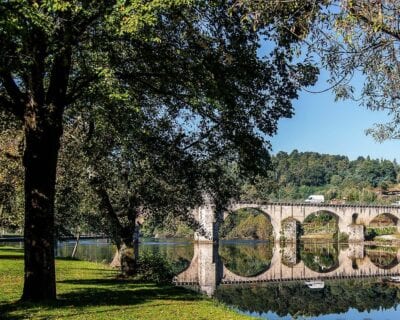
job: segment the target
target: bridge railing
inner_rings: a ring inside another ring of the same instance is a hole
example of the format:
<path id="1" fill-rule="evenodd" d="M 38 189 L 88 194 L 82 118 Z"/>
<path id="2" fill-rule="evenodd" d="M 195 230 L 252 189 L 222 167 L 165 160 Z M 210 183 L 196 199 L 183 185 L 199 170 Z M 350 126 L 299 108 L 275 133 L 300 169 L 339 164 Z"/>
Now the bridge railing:
<path id="1" fill-rule="evenodd" d="M 277 206 L 294 206 L 317 207 L 324 207 L 345 208 L 350 207 L 359 208 L 368 208 L 391 209 L 396 209 L 400 210 L 400 205 L 371 204 L 361 203 L 350 203 L 340 204 L 327 202 L 319 203 L 313 203 L 301 201 L 232 201 L 229 206 L 242 205 L 248 205 L 255 206 L 253 205 L 262 206 L 268 206 L 272 205 Z"/>

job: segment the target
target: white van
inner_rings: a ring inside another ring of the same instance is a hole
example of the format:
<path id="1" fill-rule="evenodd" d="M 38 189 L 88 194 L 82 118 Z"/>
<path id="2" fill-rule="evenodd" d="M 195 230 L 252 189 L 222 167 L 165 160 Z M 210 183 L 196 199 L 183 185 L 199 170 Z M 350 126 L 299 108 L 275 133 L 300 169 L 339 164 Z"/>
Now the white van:
<path id="1" fill-rule="evenodd" d="M 305 198 L 305 202 L 308 203 L 324 203 L 325 199 L 324 201 L 324 196 L 322 195 L 310 195 L 306 200 Z"/>

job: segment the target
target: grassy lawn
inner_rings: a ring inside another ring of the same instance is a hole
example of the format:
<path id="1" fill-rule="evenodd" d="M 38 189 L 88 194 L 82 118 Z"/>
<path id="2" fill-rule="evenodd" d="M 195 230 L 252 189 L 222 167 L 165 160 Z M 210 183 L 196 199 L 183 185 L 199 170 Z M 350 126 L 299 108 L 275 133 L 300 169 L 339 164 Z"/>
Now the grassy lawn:
<path id="1" fill-rule="evenodd" d="M 19 249 L 0 247 L 0 319 L 82 319 L 86 320 L 97 319 L 155 319 L 159 320 L 168 319 L 188 319 L 192 320 L 209 319 L 249 319 L 251 318 L 239 315 L 219 303 L 192 292 L 172 286 L 164 286 L 151 283 L 140 283 L 116 279 L 116 272 L 105 265 L 96 263 L 80 261 L 59 259 L 56 263 L 57 273 L 57 279 L 58 301 L 50 304 L 30 304 L 18 302 L 23 287 L 23 252 Z"/>

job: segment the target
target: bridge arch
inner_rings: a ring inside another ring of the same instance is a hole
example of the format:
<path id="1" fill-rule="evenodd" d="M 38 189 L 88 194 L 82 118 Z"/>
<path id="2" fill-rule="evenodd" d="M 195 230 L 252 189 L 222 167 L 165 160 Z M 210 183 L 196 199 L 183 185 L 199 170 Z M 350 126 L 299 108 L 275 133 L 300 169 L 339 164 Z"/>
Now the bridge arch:
<path id="1" fill-rule="evenodd" d="M 303 223 L 301 225 L 301 233 L 303 238 L 314 235 L 323 235 L 328 236 L 328 235 L 332 236 L 338 232 L 340 228 L 339 226 L 342 221 L 339 215 L 332 211 L 326 210 L 316 210 L 318 211 L 311 212 L 305 216 Z"/>
<path id="2" fill-rule="evenodd" d="M 318 273 L 329 273 L 335 271 L 339 266 L 339 248 L 331 243 L 323 247 L 319 246 L 313 246 L 313 244 L 304 244 L 303 249 L 301 252 L 301 259 L 304 264 L 306 268 Z"/>
<path id="3" fill-rule="evenodd" d="M 243 234 L 235 235 L 233 234 L 231 238 L 242 239 L 267 240 L 273 241 L 277 235 L 277 231 L 274 225 L 274 220 L 272 215 L 262 208 L 258 206 L 248 205 L 238 205 L 228 208 L 229 210 L 223 212 L 223 220 L 220 227 L 220 239 L 226 236 L 227 230 L 233 226 L 241 230 Z"/>
<path id="4" fill-rule="evenodd" d="M 392 225 L 396 226 L 400 219 L 393 214 L 388 212 L 386 213 L 387 212 L 376 215 L 369 223 L 368 226 L 375 226 L 379 227 Z"/>
<path id="5" fill-rule="evenodd" d="M 274 247 L 269 243 L 237 243 L 233 246 L 228 243 L 226 243 L 219 246 L 219 254 L 224 268 L 234 275 L 242 277 L 251 278 L 256 277 L 270 269 L 274 253 Z"/>
<path id="6" fill-rule="evenodd" d="M 369 222 L 366 229 L 366 239 L 370 240 L 377 236 L 389 235 L 397 233 L 399 230 L 399 218 L 393 214 L 385 212 L 377 215 L 372 218 Z"/>
<path id="7" fill-rule="evenodd" d="M 370 248 L 366 250 L 369 261 L 377 267 L 377 268 L 387 270 L 393 269 L 395 267 L 399 264 L 399 262 L 397 254 L 398 253 L 396 249 L 390 247 L 386 247 L 384 248 Z"/>

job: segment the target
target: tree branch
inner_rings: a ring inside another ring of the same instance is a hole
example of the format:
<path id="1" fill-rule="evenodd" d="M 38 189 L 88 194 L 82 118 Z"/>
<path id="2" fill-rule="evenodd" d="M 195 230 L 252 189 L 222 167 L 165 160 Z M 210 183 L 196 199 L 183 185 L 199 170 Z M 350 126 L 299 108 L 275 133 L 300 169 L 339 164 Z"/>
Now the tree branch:
<path id="1" fill-rule="evenodd" d="M 46 102 L 49 104 L 53 103 L 59 107 L 65 107 L 66 103 L 66 97 L 71 65 L 71 60 L 72 50 L 70 42 L 70 39 L 66 39 L 64 47 L 61 51 L 56 57 L 52 68 L 50 78 L 50 82 L 46 96 Z"/>
<path id="2" fill-rule="evenodd" d="M 73 80 L 73 83 L 71 87 L 67 92 L 65 102 L 66 100 L 66 105 L 73 103 L 81 97 L 84 93 L 84 89 L 99 78 L 99 76 L 97 75 L 91 75 L 93 76 L 88 76 L 88 77 L 79 81 L 77 80 L 79 79 L 71 80 L 71 83 Z"/>
<path id="3" fill-rule="evenodd" d="M 10 71 L 5 71 L 1 70 L 0 73 L 0 80 L 2 83 L 7 93 L 11 98 L 15 104 L 24 105 L 27 101 L 27 97 L 25 94 L 21 92 L 18 86 L 12 76 Z"/>
<path id="4" fill-rule="evenodd" d="M 373 25 L 372 21 L 362 14 L 358 12 L 357 11 L 354 7 L 350 7 L 352 8 L 349 8 L 350 13 L 356 18 L 360 20 L 368 25 Z M 388 27 L 382 23 L 383 24 L 380 24 L 379 28 L 382 32 L 387 34 L 397 39 L 398 40 L 400 40 L 400 33 Z"/>

